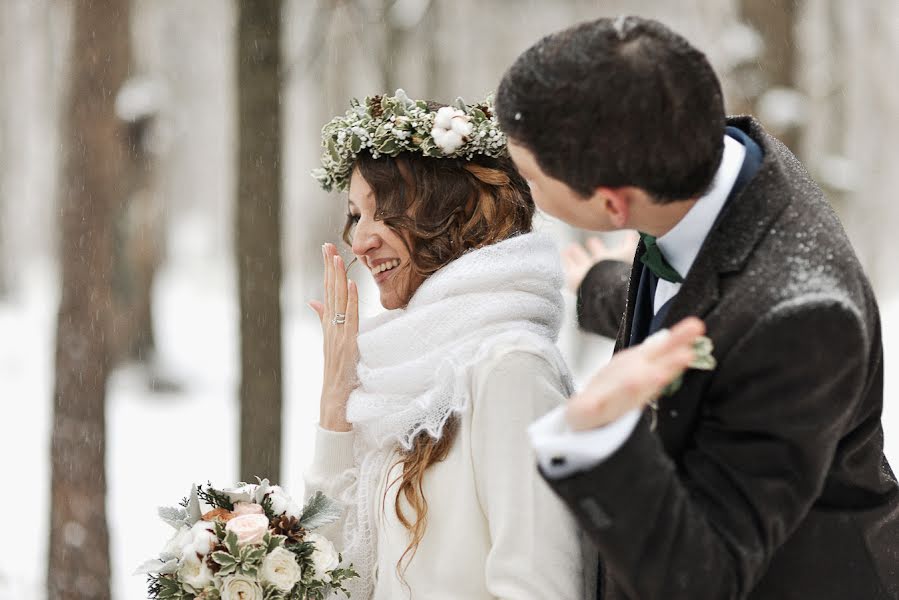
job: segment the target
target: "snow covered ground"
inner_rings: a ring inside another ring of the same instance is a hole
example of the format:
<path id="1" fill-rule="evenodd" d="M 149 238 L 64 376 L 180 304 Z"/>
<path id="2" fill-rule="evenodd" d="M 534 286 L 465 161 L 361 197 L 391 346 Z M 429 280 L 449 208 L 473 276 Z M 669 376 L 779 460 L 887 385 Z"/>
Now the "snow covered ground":
<path id="1" fill-rule="evenodd" d="M 233 274 L 226 268 L 184 264 L 161 272 L 155 293 L 161 371 L 166 378 L 183 385 L 181 390 L 164 393 L 148 391 L 143 373 L 136 367 L 121 368 L 110 381 L 108 399 L 108 515 L 110 523 L 115 600 L 137 600 L 145 597 L 144 579 L 130 575 L 136 565 L 158 552 L 168 535 L 167 527 L 154 518 L 156 506 L 175 503 L 187 493 L 190 483 L 211 480 L 220 486 L 233 483 L 237 473 L 236 375 L 237 371 L 236 314 Z M 45 266 L 34 265 L 19 297 L 0 305 L 0 400 L 3 410 L 0 422 L 0 454 L 7 493 L 16 488 L 21 495 L 3 497 L 2 514 L 10 516 L 13 510 L 27 510 L 23 517 L 4 519 L 4 538 L 17 542 L 0 544 L 0 600 L 41 600 L 46 554 L 49 475 L 48 462 L 56 301 L 54 272 Z M 301 472 L 310 457 L 321 375 L 320 330 L 313 314 L 305 307 L 301 293 L 288 285 L 285 297 L 285 440 L 282 484 L 298 494 L 302 488 Z M 899 466 L 899 367 L 888 360 L 899 348 L 899 301 L 883 305 L 888 370 L 885 421 L 887 454 Z"/>

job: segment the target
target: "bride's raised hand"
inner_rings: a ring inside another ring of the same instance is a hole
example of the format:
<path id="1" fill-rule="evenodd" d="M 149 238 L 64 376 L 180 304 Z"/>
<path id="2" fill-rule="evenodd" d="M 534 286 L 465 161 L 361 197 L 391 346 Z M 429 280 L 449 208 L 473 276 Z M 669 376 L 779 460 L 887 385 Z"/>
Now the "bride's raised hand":
<path id="1" fill-rule="evenodd" d="M 344 262 L 333 244 L 325 244 L 322 248 L 324 267 L 325 298 L 323 302 L 313 300 L 308 304 L 319 315 L 324 337 L 324 369 L 320 409 L 320 427 L 334 431 L 350 431 L 353 427 L 346 421 L 346 404 L 351 392 L 357 386 L 356 369 L 358 357 L 357 337 L 359 320 L 358 311 L 358 291 L 355 282 L 348 280 Z"/>

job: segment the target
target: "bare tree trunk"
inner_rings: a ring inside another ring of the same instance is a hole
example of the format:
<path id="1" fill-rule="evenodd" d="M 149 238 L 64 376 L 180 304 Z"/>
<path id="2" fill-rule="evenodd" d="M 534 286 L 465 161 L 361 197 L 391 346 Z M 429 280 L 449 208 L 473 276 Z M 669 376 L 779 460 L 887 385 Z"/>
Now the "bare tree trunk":
<path id="1" fill-rule="evenodd" d="M 239 277 L 241 349 L 241 380 L 240 384 L 241 430 L 240 474 L 243 480 L 250 481 L 256 476 L 280 480 L 282 394 L 282 354 L 280 292 L 282 275 L 280 222 L 282 186 L 281 163 L 281 0 L 258 0 L 238 2 L 238 139 L 237 256 Z"/>
<path id="2" fill-rule="evenodd" d="M 114 114 L 114 97 L 127 75 L 129 63 L 129 9 L 127 0 L 80 0 L 75 7 L 71 81 L 65 138 L 66 151 L 60 211 L 62 220 L 61 261 L 62 284 L 56 347 L 56 376 L 51 451 L 51 520 L 47 585 L 49 600 L 110 599 L 110 567 L 106 516 L 105 437 L 105 387 L 110 366 L 108 320 L 111 301 L 110 285 L 113 253 L 113 217 L 123 194 L 121 174 L 126 152 L 121 126 Z"/>
<path id="3" fill-rule="evenodd" d="M 116 259 L 114 265 L 115 345 L 113 358 L 116 363 L 123 360 L 150 361 L 154 352 L 152 297 L 153 282 L 162 259 L 164 222 L 157 182 L 157 161 L 149 145 L 148 139 L 155 124 L 155 116 L 146 115 L 128 122 L 127 133 L 129 153 L 124 177 L 127 188 L 125 201 L 116 217 Z"/>
<path id="4" fill-rule="evenodd" d="M 799 0 L 741 0 L 740 6 L 742 19 L 759 33 L 764 43 L 763 53 L 759 61 L 751 66 L 752 72 L 750 76 L 754 83 L 748 106 L 741 107 L 740 113 L 746 111 L 758 114 L 758 102 L 769 88 L 779 88 L 785 90 L 794 90 L 797 86 L 796 78 L 797 52 L 795 31 Z M 798 151 L 799 141 L 801 134 L 799 123 L 771 131 L 794 152 Z"/>

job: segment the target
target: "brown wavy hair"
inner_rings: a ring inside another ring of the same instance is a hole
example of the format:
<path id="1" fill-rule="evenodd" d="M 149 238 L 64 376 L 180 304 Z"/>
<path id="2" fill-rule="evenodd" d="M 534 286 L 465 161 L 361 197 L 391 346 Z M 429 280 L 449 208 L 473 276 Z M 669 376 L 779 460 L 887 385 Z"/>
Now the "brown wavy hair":
<path id="1" fill-rule="evenodd" d="M 495 158 L 478 155 L 469 160 L 428 157 L 407 153 L 394 157 L 382 156 L 376 159 L 367 154 L 359 155 L 354 166 L 372 189 L 376 205 L 375 217 L 397 233 L 409 250 L 411 275 L 406 281 L 421 281 L 467 252 L 531 231 L 535 206 L 528 186 L 509 158 Z M 411 451 L 404 453 L 392 468 L 402 463 L 402 474 L 388 484 L 383 495 L 394 485 L 399 484 L 395 505 L 396 516 L 410 534 L 411 541 L 397 564 L 397 572 L 400 577 L 415 554 L 426 529 L 428 506 L 422 487 L 425 471 L 448 456 L 458 429 L 458 418 L 450 417 L 439 440 L 423 433 L 415 439 Z M 349 217 L 344 230 L 344 240 L 351 245 L 353 222 Z M 412 508 L 415 515 L 406 515 L 400 505 L 403 497 Z"/>

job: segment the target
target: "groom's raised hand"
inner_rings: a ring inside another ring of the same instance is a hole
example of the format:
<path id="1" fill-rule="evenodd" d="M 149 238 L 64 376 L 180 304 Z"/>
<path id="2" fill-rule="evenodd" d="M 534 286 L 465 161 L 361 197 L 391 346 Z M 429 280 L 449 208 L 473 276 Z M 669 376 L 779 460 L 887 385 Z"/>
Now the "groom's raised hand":
<path id="1" fill-rule="evenodd" d="M 604 260 L 613 260 L 631 263 L 633 259 L 639 237 L 636 232 L 629 232 L 621 242 L 614 246 L 607 245 L 599 237 L 593 236 L 589 237 L 584 245 L 577 242 L 571 243 L 562 250 L 562 257 L 566 278 L 566 287 L 572 292 L 576 294 L 588 271 L 597 263 Z"/>
<path id="2" fill-rule="evenodd" d="M 644 343 L 615 354 L 609 362 L 595 374 L 585 388 L 570 399 L 566 409 L 566 419 L 572 430 L 587 430 L 607 425 L 635 409 L 641 409 L 658 397 L 666 386 L 686 370 L 694 358 L 693 344 L 705 331 L 705 324 L 694 316 L 680 322 L 669 330 L 663 330 L 647 339 Z"/>

